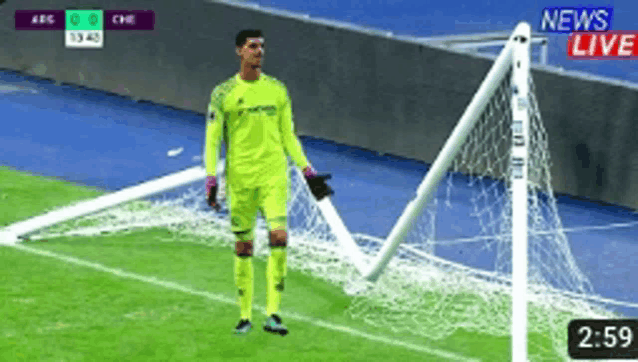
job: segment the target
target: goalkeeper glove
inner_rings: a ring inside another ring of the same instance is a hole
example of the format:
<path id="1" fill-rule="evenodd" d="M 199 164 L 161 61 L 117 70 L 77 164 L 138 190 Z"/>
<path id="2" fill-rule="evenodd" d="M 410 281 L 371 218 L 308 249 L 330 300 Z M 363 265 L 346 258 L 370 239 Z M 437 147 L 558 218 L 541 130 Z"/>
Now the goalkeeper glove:
<path id="1" fill-rule="evenodd" d="M 217 190 L 216 176 L 207 176 L 205 185 L 206 191 L 206 196 L 207 204 L 213 208 L 217 211 L 221 210 L 220 209 L 220 205 L 216 202 Z"/>
<path id="2" fill-rule="evenodd" d="M 325 181 L 331 178 L 331 174 L 318 174 L 309 166 L 304 169 L 304 176 L 309 187 L 312 193 L 317 200 L 317 201 L 321 201 L 325 197 L 335 193 Z"/>

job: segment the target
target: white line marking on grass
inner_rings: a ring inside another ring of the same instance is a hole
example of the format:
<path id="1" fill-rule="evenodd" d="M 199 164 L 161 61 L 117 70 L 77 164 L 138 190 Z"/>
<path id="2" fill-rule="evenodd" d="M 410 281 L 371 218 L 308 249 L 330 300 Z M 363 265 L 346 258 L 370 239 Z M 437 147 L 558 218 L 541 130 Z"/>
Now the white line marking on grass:
<path id="1" fill-rule="evenodd" d="M 30 253 L 53 258 L 71 264 L 79 265 L 121 277 L 159 286 L 169 289 L 180 291 L 188 294 L 202 297 L 222 303 L 232 305 L 236 304 L 235 300 L 224 296 L 204 291 L 196 290 L 173 282 L 161 280 L 154 277 L 150 277 L 137 274 L 118 269 L 105 266 L 101 264 L 30 247 L 20 244 L 15 244 L 10 247 Z M 345 333 L 354 336 L 382 343 L 432 355 L 450 360 L 461 361 L 480 361 L 479 359 L 473 358 L 431 347 L 417 345 L 380 336 L 370 334 L 348 327 L 334 324 L 293 313 L 282 313 L 282 315 L 294 320 L 307 323 L 311 325 Z M 265 312 L 265 308 L 255 304 L 255 309 Z"/>

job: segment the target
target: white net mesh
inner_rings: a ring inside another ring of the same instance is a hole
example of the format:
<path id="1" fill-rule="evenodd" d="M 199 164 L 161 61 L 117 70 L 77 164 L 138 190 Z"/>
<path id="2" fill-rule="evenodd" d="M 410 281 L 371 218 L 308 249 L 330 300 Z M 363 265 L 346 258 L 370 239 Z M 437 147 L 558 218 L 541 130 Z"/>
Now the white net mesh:
<path id="1" fill-rule="evenodd" d="M 349 310 L 354 316 L 362 318 L 382 328 L 415 332 L 430 338 L 440 338 L 448 336 L 459 328 L 499 336 L 509 336 L 511 322 L 512 227 L 511 171 L 510 156 L 512 133 L 510 76 L 507 75 L 492 97 L 449 169 L 445 181 L 440 184 L 436 197 L 402 246 L 402 252 L 393 261 L 377 285 L 358 298 Z M 572 318 L 611 316 L 602 306 L 585 301 L 582 296 L 593 296 L 593 288 L 574 260 L 560 219 L 551 185 L 550 166 L 547 138 L 534 93 L 534 85 L 531 77 L 529 105 L 530 125 L 528 203 L 529 333 L 548 337 L 554 344 L 554 354 L 566 359 L 566 332 L 568 323 Z M 529 345 L 530 360 L 541 360 L 540 346 Z M 437 222 L 433 223 L 432 214 L 437 216 Z"/>
<path id="2" fill-rule="evenodd" d="M 429 338 L 443 338 L 460 329 L 498 336 L 509 336 L 511 320 L 511 203 L 509 182 L 511 129 L 510 92 L 509 76 L 506 76 L 480 117 L 467 141 L 456 157 L 445 181 L 441 183 L 434 199 L 415 223 L 380 279 L 374 285 L 352 282 L 359 274 L 341 253 L 337 240 L 297 170 L 291 167 L 291 188 L 289 206 L 289 268 L 307 273 L 343 287 L 355 296 L 347 312 L 352 316 L 389 331 L 412 333 Z M 571 318 L 611 315 L 602 308 L 573 295 L 593 295 L 592 287 L 575 263 L 561 224 L 551 186 L 549 157 L 547 139 L 530 80 L 532 92 L 530 98 L 529 235 L 529 332 L 549 337 L 554 341 L 555 355 L 565 357 L 565 333 L 567 324 Z M 31 237 L 38 238 L 60 235 L 96 235 L 142 228 L 168 227 L 177 238 L 229 245 L 233 243 L 227 212 L 213 213 L 203 202 L 203 184 L 197 183 L 157 199 L 135 202 L 50 228 Z M 385 240 L 355 233 L 354 238 L 369 260 L 377 253 Z M 255 255 L 260 258 L 268 254 L 266 228 L 261 218 L 256 231 Z M 541 359 L 530 344 L 531 360 Z"/>

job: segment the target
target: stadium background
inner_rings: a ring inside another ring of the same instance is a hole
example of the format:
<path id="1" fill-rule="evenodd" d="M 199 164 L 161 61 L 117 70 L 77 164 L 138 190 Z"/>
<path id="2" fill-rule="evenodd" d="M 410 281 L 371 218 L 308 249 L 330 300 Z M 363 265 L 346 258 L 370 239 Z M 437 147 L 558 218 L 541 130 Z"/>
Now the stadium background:
<path id="1" fill-rule="evenodd" d="M 518 21 L 528 21 L 532 26 L 534 31 L 538 31 L 541 18 L 541 8 L 555 6 L 614 6 L 613 30 L 636 30 L 638 23 L 635 18 L 638 11 L 638 3 L 628 0 L 608 0 L 589 2 L 569 0 L 565 1 L 543 0 L 501 1 L 479 1 L 457 0 L 441 2 L 405 0 L 405 1 L 361 0 L 340 1 L 336 0 L 322 1 L 266 0 L 252 0 L 251 3 L 294 11 L 314 16 L 346 21 L 355 24 L 394 32 L 395 34 L 425 37 L 444 35 L 469 34 L 497 31 L 511 31 Z M 578 61 L 568 60 L 566 56 L 567 34 L 550 34 L 548 64 L 568 69 L 625 81 L 638 82 L 638 64 L 634 61 Z"/>
<path id="2" fill-rule="evenodd" d="M 266 30 L 270 47 L 265 70 L 287 82 L 291 88 L 299 129 L 309 156 L 317 168 L 334 173 L 335 204 L 352 231 L 382 236 L 387 233 L 479 83 L 490 63 L 489 57 L 461 54 L 393 41 L 374 32 L 349 31 L 338 26 L 319 25 L 220 3 L 134 1 L 98 1 L 101 8 L 149 8 L 157 11 L 157 30 L 147 34 L 108 34 L 104 51 L 65 51 L 60 33 L 13 32 L 11 18 L 17 3 L 7 3 L 0 9 L 3 46 L 0 56 L 2 95 L 1 164 L 109 190 L 118 189 L 199 163 L 203 138 L 202 106 L 212 85 L 233 72 L 236 66 L 229 41 L 237 29 L 253 24 Z M 638 289 L 632 277 L 636 272 L 638 218 L 631 208 L 638 206 L 638 149 L 636 143 L 638 105 L 636 87 L 589 76 L 585 78 L 556 69 L 536 67 L 534 74 L 540 90 L 539 99 L 549 132 L 556 190 L 562 193 L 560 210 L 577 261 L 602 296 L 632 302 L 638 301 Z M 552 4 L 539 3 L 488 3 L 482 6 L 449 2 L 450 9 L 395 3 L 391 5 L 326 2 L 322 4 L 266 3 L 262 4 L 389 29 L 398 34 L 424 35 L 509 30 L 521 19 L 537 25 L 541 7 Z M 563 37 L 557 36 L 551 40 L 549 63 L 627 80 L 638 80 L 634 62 L 566 62 Z M 616 7 L 614 29 L 634 29 L 630 1 L 598 4 Z M 79 1 L 31 1 L 28 7 L 58 9 L 82 5 Z M 178 157 L 166 158 L 166 150 L 183 146 L 184 152 Z M 403 72 L 406 63 L 417 64 L 415 72 Z M 389 128 L 397 130 L 392 138 L 382 137 Z M 339 91 L 345 83 L 352 98 Z M 130 97 L 148 101 L 133 102 Z M 408 99 L 397 105 L 397 98 Z"/>

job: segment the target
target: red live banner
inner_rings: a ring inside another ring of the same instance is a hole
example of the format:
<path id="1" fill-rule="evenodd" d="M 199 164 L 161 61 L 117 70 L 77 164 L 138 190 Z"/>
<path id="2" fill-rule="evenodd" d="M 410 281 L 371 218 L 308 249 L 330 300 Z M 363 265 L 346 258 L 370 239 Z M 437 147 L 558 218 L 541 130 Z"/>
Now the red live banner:
<path id="1" fill-rule="evenodd" d="M 581 32 L 573 33 L 569 36 L 567 48 L 567 54 L 570 59 L 608 59 L 612 58 L 621 59 L 634 59 L 638 58 L 638 31 L 609 31 L 603 33 Z"/>

